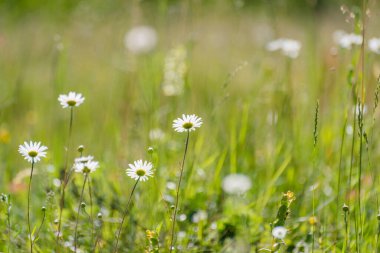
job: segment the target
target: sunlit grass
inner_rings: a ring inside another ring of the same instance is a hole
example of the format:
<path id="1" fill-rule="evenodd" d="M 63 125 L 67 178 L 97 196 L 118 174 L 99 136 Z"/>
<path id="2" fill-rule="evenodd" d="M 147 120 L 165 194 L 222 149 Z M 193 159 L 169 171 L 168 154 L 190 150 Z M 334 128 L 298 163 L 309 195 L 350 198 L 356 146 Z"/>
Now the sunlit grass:
<path id="1" fill-rule="evenodd" d="M 311 6 L 299 6 L 303 11 L 301 15 L 294 15 L 275 1 L 265 4 L 254 4 L 222 1 L 213 3 L 163 1 L 159 3 L 117 2 L 114 8 L 96 1 L 67 8 L 60 14 L 57 2 L 41 9 L 20 17 L 16 7 L 0 5 L 0 190 L 0 229 L 0 252 L 29 252 L 31 230 L 38 238 L 33 245 L 34 252 L 68 252 L 78 248 L 87 252 L 169 252 L 171 243 L 177 252 L 254 252 L 259 251 L 302 252 L 305 247 L 311 252 L 378 252 L 379 245 L 378 163 L 379 159 L 378 108 L 380 57 L 368 43 L 371 38 L 379 37 L 379 6 L 369 0 L 365 28 L 365 47 L 361 48 L 358 40 L 344 47 L 341 40 L 334 41 L 334 30 L 344 30 L 346 35 L 353 33 L 360 37 L 363 18 L 360 14 L 362 6 L 354 7 L 348 2 L 343 9 L 333 3 L 320 10 Z M 49 147 L 47 156 L 34 168 L 30 210 L 32 227 L 29 232 L 26 218 L 28 186 L 30 167 L 17 152 L 19 144 L 30 139 L 37 139 Z M 80 144 L 99 161 L 99 169 L 88 178 L 76 173 L 70 174 Z M 157 40 L 144 49 L 124 45 L 127 32 L 139 25 L 149 26 L 156 32 Z M 172 127 L 173 121 L 180 115 L 193 113 L 202 117 L 203 125 L 190 135 L 176 133 Z M 137 159 L 151 161 L 155 176 L 143 183 L 129 178 L 125 169 Z M 77 108 L 63 109 L 57 97 L 71 91 L 81 93 L 87 99 Z M 60 204 L 66 183 L 61 229 L 60 224 Z M 267 50 L 269 41 L 276 41 L 276 50 Z M 27 13 L 25 5 L 18 10 Z"/>

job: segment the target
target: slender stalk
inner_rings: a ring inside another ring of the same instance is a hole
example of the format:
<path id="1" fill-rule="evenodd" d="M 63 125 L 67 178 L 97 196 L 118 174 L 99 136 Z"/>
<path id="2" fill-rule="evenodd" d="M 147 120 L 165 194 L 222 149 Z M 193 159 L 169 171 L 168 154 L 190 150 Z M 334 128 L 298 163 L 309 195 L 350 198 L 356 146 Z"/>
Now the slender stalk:
<path id="1" fill-rule="evenodd" d="M 7 214 L 7 218 L 8 234 L 8 253 L 10 252 L 11 244 L 11 227 L 10 216 L 11 204 L 10 199 L 10 195 L 8 195 L 8 199 Z"/>
<path id="2" fill-rule="evenodd" d="M 179 180 L 176 193 L 176 199 L 174 212 L 172 220 L 173 220 L 172 227 L 171 239 L 170 248 L 170 252 L 172 252 L 174 243 L 174 235 L 175 231 L 176 217 L 177 215 L 179 198 L 180 186 L 182 179 L 184 167 L 185 160 L 187 152 L 189 140 L 189 136 L 190 132 L 188 130 L 187 132 L 187 136 L 185 146 L 184 154 L 183 159 L 181 164 L 181 168 Z"/>
<path id="3" fill-rule="evenodd" d="M 312 202 L 312 210 L 313 220 L 315 216 L 315 189 L 313 186 Z M 312 250 L 311 252 L 313 253 L 314 252 L 315 242 L 315 225 L 313 222 L 312 227 Z"/>
<path id="4" fill-rule="evenodd" d="M 363 238 L 363 220 L 361 206 L 361 186 L 362 164 L 362 157 L 363 135 L 363 114 L 365 98 L 364 87 L 365 65 L 365 47 L 366 39 L 365 41 L 366 10 L 366 0 L 362 0 L 362 36 L 363 40 L 361 46 L 361 95 L 360 104 L 359 119 L 360 141 L 359 162 L 359 166 L 358 171 L 359 169 L 358 180 L 358 195 L 359 217 L 359 227 L 360 231 L 359 238 L 359 244 Z"/>
<path id="5" fill-rule="evenodd" d="M 347 213 L 350 211 L 344 211 L 344 215 L 345 231 L 345 245 L 343 249 L 343 252 L 346 252 L 346 250 L 349 246 L 349 239 L 348 228 L 348 224 Z"/>
<path id="6" fill-rule="evenodd" d="M 73 121 L 73 107 L 70 107 L 70 117 L 69 130 L 68 143 L 67 148 L 65 154 L 66 158 L 65 159 L 65 166 L 64 173 L 63 182 L 61 185 L 61 193 L 60 206 L 59 217 L 57 234 L 56 241 L 56 245 L 59 253 L 59 240 L 61 231 L 62 215 L 63 209 L 64 207 L 65 191 L 68 182 L 68 178 L 67 173 L 69 152 L 71 145 L 71 140 Z"/>
<path id="7" fill-rule="evenodd" d="M 123 216 L 122 221 L 120 225 L 117 233 L 116 242 L 114 249 L 114 253 L 116 253 L 118 249 L 118 244 L 121 233 L 121 232 L 123 225 L 125 219 L 128 213 L 129 206 L 131 202 L 132 196 L 135 190 L 137 185 L 140 180 L 140 178 L 139 177 L 136 181 L 135 185 L 133 187 L 127 203 L 127 205 Z"/>
<path id="8" fill-rule="evenodd" d="M 353 132 L 352 136 L 351 151 L 351 156 L 350 163 L 349 174 L 348 189 L 348 193 L 351 189 L 352 173 L 352 172 L 354 160 L 354 148 L 355 144 L 356 126 L 356 111 L 357 105 L 356 100 L 354 104 L 355 106 L 354 114 L 353 125 Z M 348 198 L 348 204 L 350 207 L 350 198 Z"/>
<path id="9" fill-rule="evenodd" d="M 347 115 L 346 115 L 344 123 L 342 130 L 340 149 L 339 161 L 338 174 L 337 193 L 337 210 L 338 216 L 337 218 L 339 218 L 339 213 L 338 211 L 340 208 L 340 198 L 341 184 L 342 170 L 342 166 L 343 150 L 345 138 L 345 134 L 347 123 Z M 338 224 L 338 220 L 340 219 L 336 219 Z"/>
<path id="10" fill-rule="evenodd" d="M 86 173 L 85 176 L 82 188 L 80 199 L 77 212 L 76 222 L 75 226 L 74 241 L 74 252 L 76 252 L 77 248 L 77 231 L 79 218 L 79 214 L 80 212 L 81 206 L 83 199 L 84 191 L 86 182 L 88 178 L 88 173 Z"/>
<path id="11" fill-rule="evenodd" d="M 38 236 L 43 225 L 46 217 L 46 212 L 47 211 L 43 210 L 43 218 L 39 227 L 36 233 L 35 238 L 38 238 Z M 33 240 L 33 245 L 35 241 L 36 240 Z"/>
<path id="12" fill-rule="evenodd" d="M 375 243 L 376 243 L 375 247 L 376 249 L 376 253 L 380 252 L 379 251 L 379 244 L 380 228 L 380 222 L 378 219 L 377 229 L 376 238 Z"/>
<path id="13" fill-rule="evenodd" d="M 100 225 L 99 230 L 96 236 L 95 241 L 95 242 L 93 250 L 94 253 L 96 252 L 96 247 L 97 249 L 98 242 L 101 236 L 101 232 L 103 223 L 100 219 Z"/>
<path id="14" fill-rule="evenodd" d="M 362 160 L 363 140 L 363 110 L 362 112 L 363 107 L 361 101 L 360 104 L 360 108 L 358 117 L 359 133 L 359 157 L 358 176 L 358 199 L 359 219 L 359 227 L 358 225 L 359 231 L 359 243 L 362 238 L 363 234 L 362 227 L 362 221 L 361 202 L 361 185 L 362 165 Z"/>
<path id="15" fill-rule="evenodd" d="M 319 106 L 319 100 L 317 100 L 316 109 L 315 109 L 314 128 L 313 135 L 314 139 L 313 146 L 313 166 L 315 172 L 317 170 L 316 161 L 317 156 L 316 149 L 318 138 L 318 126 Z M 312 190 L 313 191 L 312 196 L 312 216 L 314 220 L 315 218 L 315 192 L 316 188 L 314 186 Z M 315 222 L 313 222 L 312 227 L 312 253 L 314 252 L 315 242 Z"/>
<path id="16" fill-rule="evenodd" d="M 359 245 L 359 240 L 358 235 L 359 237 L 358 226 L 358 222 L 356 216 L 356 210 L 354 210 L 355 224 L 354 222 L 355 234 L 355 238 L 356 242 L 355 249 L 356 247 L 356 252 L 360 252 Z"/>
<path id="17" fill-rule="evenodd" d="M 90 201 L 90 218 L 92 226 L 91 229 L 91 239 L 93 243 L 94 240 L 94 229 L 93 212 L 93 207 L 92 194 L 91 179 L 89 175 L 88 182 L 89 191 Z"/>
<path id="18" fill-rule="evenodd" d="M 30 252 L 32 253 L 33 251 L 33 245 L 32 234 L 30 220 L 30 200 L 31 186 L 33 174 L 34 166 L 34 161 L 32 161 L 31 170 L 29 181 L 28 194 L 28 207 L 27 214 L 28 228 L 29 232 L 30 246 Z"/>

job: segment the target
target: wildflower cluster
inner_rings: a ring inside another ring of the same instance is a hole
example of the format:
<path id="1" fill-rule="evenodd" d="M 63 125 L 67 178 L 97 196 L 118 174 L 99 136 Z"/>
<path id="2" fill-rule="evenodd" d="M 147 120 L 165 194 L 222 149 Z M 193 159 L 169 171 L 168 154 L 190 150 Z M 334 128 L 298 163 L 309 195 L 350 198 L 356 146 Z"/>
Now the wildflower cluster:
<path id="1" fill-rule="evenodd" d="M 169 52 L 165 60 L 164 71 L 164 80 L 162 85 L 163 93 L 167 96 L 174 96 L 182 94 L 184 88 L 185 82 L 185 77 L 187 70 L 187 66 L 186 62 L 187 58 L 187 51 L 185 46 L 180 45 Z"/>

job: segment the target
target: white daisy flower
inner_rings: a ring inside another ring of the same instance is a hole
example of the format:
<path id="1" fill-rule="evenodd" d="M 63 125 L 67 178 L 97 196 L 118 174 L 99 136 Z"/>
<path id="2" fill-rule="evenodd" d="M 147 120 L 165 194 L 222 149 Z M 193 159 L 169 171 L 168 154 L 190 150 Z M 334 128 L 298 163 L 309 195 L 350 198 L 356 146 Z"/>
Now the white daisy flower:
<path id="1" fill-rule="evenodd" d="M 278 227 L 273 228 L 272 233 L 273 237 L 278 238 L 276 239 L 281 239 L 281 240 L 285 238 L 287 231 L 287 229 L 286 228 L 282 226 L 278 226 Z"/>
<path id="2" fill-rule="evenodd" d="M 79 162 L 74 164 L 73 168 L 75 172 L 86 174 L 94 172 L 99 167 L 99 163 L 96 161 L 89 160 L 85 162 Z"/>
<path id="3" fill-rule="evenodd" d="M 351 46 L 360 45 L 363 43 L 363 38 L 361 34 L 347 33 L 343 31 L 339 30 L 333 33 L 335 34 L 333 35 L 335 43 L 339 45 L 342 48 L 346 49 L 350 49 L 353 47 Z"/>
<path id="4" fill-rule="evenodd" d="M 25 142 L 24 141 L 24 145 L 20 145 L 18 150 L 21 155 L 29 162 L 31 163 L 35 163 L 40 161 L 41 157 L 46 157 L 46 152 L 45 152 L 48 148 L 45 146 L 41 145 L 41 142 L 36 142 L 30 141 L 29 143 Z"/>
<path id="5" fill-rule="evenodd" d="M 281 50 L 282 54 L 286 56 L 294 59 L 298 57 L 300 49 L 301 49 L 301 44 L 299 41 L 291 39 L 283 38 L 279 38 L 281 39 L 274 40 L 270 42 L 266 45 L 266 49 L 269 51 L 276 51 Z"/>
<path id="6" fill-rule="evenodd" d="M 134 164 L 129 164 L 129 168 L 126 171 L 127 175 L 133 179 L 137 180 L 146 181 L 150 178 L 148 177 L 153 177 L 153 167 L 152 163 L 145 161 L 144 162 L 141 160 L 136 160 L 138 161 L 134 161 Z"/>
<path id="7" fill-rule="evenodd" d="M 77 106 L 77 107 L 84 102 L 85 98 L 83 97 L 81 93 L 69 92 L 68 95 L 60 95 L 58 98 L 58 100 L 62 106 L 64 108 Z"/>
<path id="8" fill-rule="evenodd" d="M 161 129 L 158 128 L 150 130 L 149 135 L 149 139 L 153 141 L 159 141 L 164 139 L 165 138 L 165 134 Z"/>
<path id="9" fill-rule="evenodd" d="M 149 26 L 137 26 L 133 28 L 125 35 L 124 41 L 125 45 L 125 46 L 128 50 L 135 54 L 142 54 L 147 53 L 153 50 L 155 47 L 157 43 L 157 34 L 154 28 L 153 28 Z"/>
<path id="10" fill-rule="evenodd" d="M 89 161 L 92 161 L 94 157 L 92 156 L 81 156 L 83 157 L 75 158 L 74 162 L 75 164 L 78 163 L 85 163 Z"/>
<path id="11" fill-rule="evenodd" d="M 373 38 L 368 41 L 368 46 L 369 50 L 377 54 L 380 54 L 380 38 Z"/>
<path id="12" fill-rule="evenodd" d="M 184 115 L 183 113 L 182 118 L 179 118 L 173 121 L 173 125 L 172 125 L 176 132 L 183 132 L 190 131 L 188 132 L 194 131 L 202 125 L 202 119 L 193 114 L 191 115 Z"/>
<path id="13" fill-rule="evenodd" d="M 224 178 L 222 183 L 222 187 L 225 192 L 229 194 L 243 194 L 245 193 L 251 188 L 252 184 L 250 178 L 243 174 L 231 174 L 229 175 L 228 175 Z"/>
<path id="14" fill-rule="evenodd" d="M 195 223 L 199 223 L 200 221 L 207 220 L 208 216 L 207 212 L 203 210 L 200 210 L 196 212 L 192 217 L 192 222 Z"/>

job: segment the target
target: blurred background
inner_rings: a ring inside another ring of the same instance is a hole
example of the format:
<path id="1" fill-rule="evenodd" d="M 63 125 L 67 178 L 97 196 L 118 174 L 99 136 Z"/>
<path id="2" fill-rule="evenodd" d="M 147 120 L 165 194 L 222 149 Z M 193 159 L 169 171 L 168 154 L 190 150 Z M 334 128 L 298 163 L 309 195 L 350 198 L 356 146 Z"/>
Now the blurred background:
<path id="1" fill-rule="evenodd" d="M 344 226 L 337 216 L 344 199 L 356 198 L 350 187 L 339 192 L 337 180 L 347 181 L 351 147 L 348 140 L 355 134 L 353 127 L 355 104 L 352 99 L 351 79 L 358 69 L 359 47 L 341 48 L 335 39 L 337 30 L 360 34 L 361 1 L 305 0 L 240 0 L 144 1 L 2 0 L 0 4 L 0 191 L 12 195 L 14 220 L 24 220 L 28 165 L 17 152 L 18 145 L 29 139 L 40 141 L 49 148 L 48 156 L 36 169 L 33 203 L 35 224 L 41 218 L 39 212 L 41 205 L 47 205 L 50 211 L 39 244 L 43 253 L 54 240 L 54 221 L 57 215 L 57 196 L 62 174 L 68 134 L 69 110 L 60 108 L 57 97 L 72 91 L 82 93 L 86 99 L 83 105 L 74 109 L 72 148 L 69 152 L 70 162 L 77 156 L 76 146 L 85 145 L 85 154 L 93 154 L 102 166 L 93 176 L 94 193 L 94 213 L 103 212 L 106 218 L 102 245 L 104 252 L 109 252 L 117 222 L 112 219 L 122 213 L 133 181 L 124 174 L 128 164 L 137 159 L 153 160 L 156 168 L 155 179 L 139 186 L 128 229 L 122 245 L 139 253 L 145 246 L 145 230 L 161 228 L 160 239 L 163 244 L 167 241 L 170 224 L 168 207 L 173 203 L 173 182 L 177 182 L 178 166 L 183 150 L 184 136 L 174 132 L 171 126 L 173 120 L 184 113 L 194 113 L 203 118 L 204 126 L 191 135 L 188 160 L 186 168 L 181 214 L 185 217 L 179 228 L 185 234 L 178 244 L 188 249 L 230 252 L 252 252 L 271 243 L 270 224 L 275 218 L 282 193 L 291 190 L 297 197 L 292 210 L 290 245 L 309 240 L 312 194 L 309 187 L 318 187 L 315 203 L 320 226 L 318 247 L 322 251 L 332 245 L 343 245 Z M 377 115 L 372 109 L 375 98 L 376 80 L 380 72 L 380 57 L 366 50 L 365 79 L 368 111 L 365 125 L 374 128 L 379 124 L 371 119 Z M 253 183 L 246 195 L 235 198 L 222 189 L 222 180 L 227 174 L 244 173 Z M 380 37 L 380 7 L 378 1 L 367 1 L 366 38 Z M 268 43 L 279 38 L 296 39 L 300 45 L 296 57 L 288 57 L 268 49 Z M 365 200 L 368 218 L 376 214 L 372 166 L 363 168 L 364 187 L 368 192 Z M 75 177 L 68 196 L 65 230 L 70 232 L 82 178 Z M 25 246 L 26 230 L 21 224 L 14 223 L 14 244 L 20 251 Z M 314 118 L 317 99 L 319 104 L 318 148 L 313 149 Z M 378 138 L 374 137 L 369 146 L 372 164 L 379 160 Z M 205 223 L 193 222 L 191 218 L 201 210 L 207 214 Z M 369 253 L 374 249 L 372 237 L 362 245 Z M 366 224 L 368 233 L 378 230 L 375 222 Z M 89 239 L 83 236 L 82 245 L 89 244 Z M 342 149 L 342 131 L 347 139 Z M 5 250 L 6 234 L 0 240 Z M 154 147 L 153 155 L 147 152 L 148 147 Z M 344 171 L 338 178 L 340 167 Z"/>

